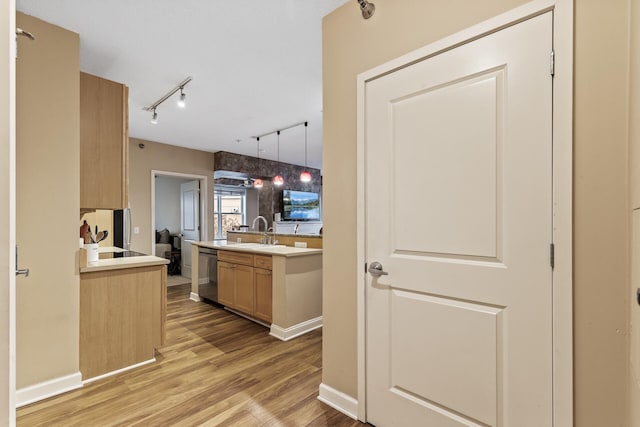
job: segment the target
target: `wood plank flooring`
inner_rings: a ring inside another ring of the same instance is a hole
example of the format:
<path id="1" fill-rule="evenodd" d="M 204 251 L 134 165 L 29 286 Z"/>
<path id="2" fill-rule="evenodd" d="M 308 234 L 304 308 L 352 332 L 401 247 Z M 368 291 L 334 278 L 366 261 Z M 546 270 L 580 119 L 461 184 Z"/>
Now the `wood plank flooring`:
<path id="1" fill-rule="evenodd" d="M 18 409 L 17 426 L 34 426 L 284 426 L 336 427 L 366 426 L 342 414 L 317 400 L 318 387 L 321 381 L 321 329 L 285 343 L 269 336 L 266 328 L 211 305 L 189 301 L 190 284 L 168 287 L 167 326 L 167 344 L 155 353 L 158 362 L 86 385 L 80 389 Z"/>

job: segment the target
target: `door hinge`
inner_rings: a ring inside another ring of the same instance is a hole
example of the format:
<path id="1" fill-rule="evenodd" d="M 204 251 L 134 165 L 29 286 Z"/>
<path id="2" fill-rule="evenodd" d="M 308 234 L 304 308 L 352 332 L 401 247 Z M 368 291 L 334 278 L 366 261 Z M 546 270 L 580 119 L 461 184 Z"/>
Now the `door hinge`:
<path id="1" fill-rule="evenodd" d="M 552 242 L 550 245 L 550 265 L 552 269 L 555 267 L 555 246 Z"/>
<path id="2" fill-rule="evenodd" d="M 555 52 L 552 50 L 550 54 L 550 75 L 553 77 L 555 74 Z"/>

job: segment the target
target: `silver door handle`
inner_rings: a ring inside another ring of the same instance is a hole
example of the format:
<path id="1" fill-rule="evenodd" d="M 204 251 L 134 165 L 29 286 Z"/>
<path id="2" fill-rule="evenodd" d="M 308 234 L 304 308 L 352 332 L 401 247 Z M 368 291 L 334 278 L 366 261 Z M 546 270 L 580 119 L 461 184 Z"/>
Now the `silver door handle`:
<path id="1" fill-rule="evenodd" d="M 15 261 L 16 265 L 15 266 L 15 272 L 16 276 L 20 275 L 24 275 L 26 277 L 30 276 L 29 275 L 29 269 L 19 269 L 18 266 L 18 247 L 16 244 Z"/>
<path id="2" fill-rule="evenodd" d="M 379 277 L 384 275 L 388 275 L 388 272 L 384 271 L 383 268 L 382 264 L 376 261 L 371 263 L 368 269 L 368 271 L 371 275 L 375 277 Z"/>

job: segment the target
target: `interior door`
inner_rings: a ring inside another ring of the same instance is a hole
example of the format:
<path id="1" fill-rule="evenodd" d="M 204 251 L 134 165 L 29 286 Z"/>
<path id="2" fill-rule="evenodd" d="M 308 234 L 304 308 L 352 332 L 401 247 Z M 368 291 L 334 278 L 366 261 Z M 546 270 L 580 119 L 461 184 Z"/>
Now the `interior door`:
<path id="1" fill-rule="evenodd" d="M 552 424 L 552 269 L 549 256 L 552 239 L 552 77 L 549 70 L 552 47 L 552 12 L 548 12 L 366 82 L 365 94 L 365 162 L 366 256 L 368 267 L 366 307 L 366 345 L 367 421 L 377 426 L 548 426 Z M 383 274 L 371 268 L 374 261 L 381 262 Z"/>
<path id="2" fill-rule="evenodd" d="M 200 198 L 199 179 L 181 184 L 181 232 L 182 236 L 181 257 L 181 274 L 186 277 L 191 277 L 191 269 L 192 265 L 191 252 L 191 245 L 188 241 L 200 241 Z"/>

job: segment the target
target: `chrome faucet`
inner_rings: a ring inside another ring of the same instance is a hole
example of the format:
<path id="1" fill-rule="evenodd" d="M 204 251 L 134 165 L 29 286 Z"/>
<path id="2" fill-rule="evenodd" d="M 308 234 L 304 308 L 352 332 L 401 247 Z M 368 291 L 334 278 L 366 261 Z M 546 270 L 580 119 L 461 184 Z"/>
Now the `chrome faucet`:
<path id="1" fill-rule="evenodd" d="M 269 245 L 276 245 L 279 241 L 275 239 L 274 230 L 274 228 L 272 227 L 267 228 L 266 241 L 265 243 Z M 270 232 L 271 234 L 269 235 L 268 233 Z"/>
<path id="2" fill-rule="evenodd" d="M 261 243 L 266 244 L 268 236 L 268 223 L 265 217 L 264 217 L 260 215 L 255 218 L 254 219 L 252 225 L 252 229 L 256 229 L 256 223 L 260 218 L 264 223 L 264 234 L 261 240 L 262 240 Z M 258 226 L 258 230 L 259 232 L 259 228 Z"/>

